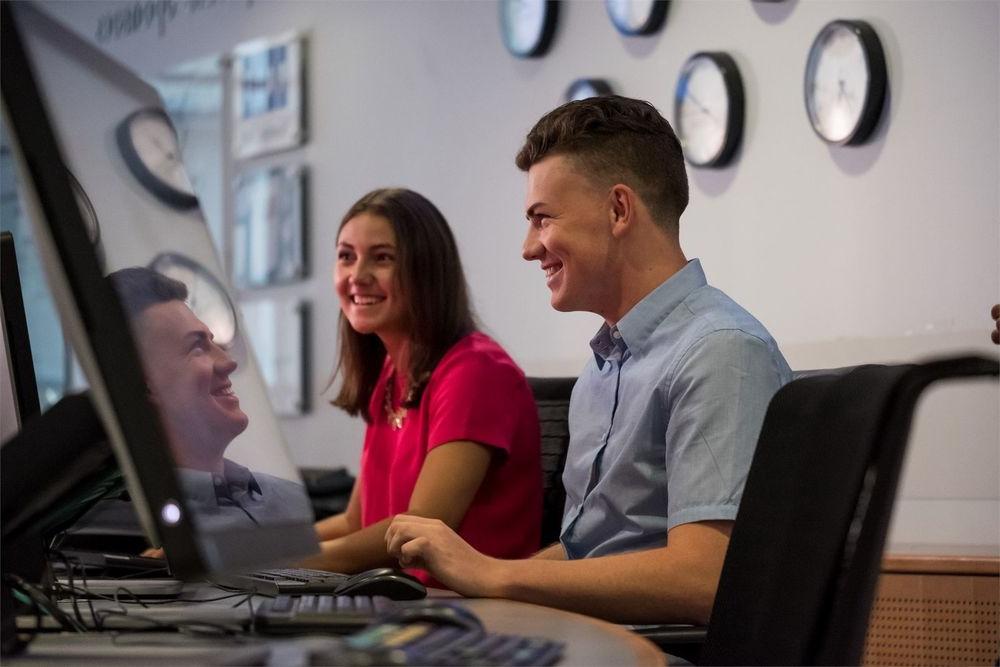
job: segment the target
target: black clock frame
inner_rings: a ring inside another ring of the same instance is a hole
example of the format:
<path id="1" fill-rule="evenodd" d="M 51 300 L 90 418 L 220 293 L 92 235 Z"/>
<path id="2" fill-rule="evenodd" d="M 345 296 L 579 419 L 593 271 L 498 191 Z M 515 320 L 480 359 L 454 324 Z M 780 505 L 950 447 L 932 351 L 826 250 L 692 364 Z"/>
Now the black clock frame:
<path id="1" fill-rule="evenodd" d="M 706 168 L 721 168 L 727 166 L 734 156 L 741 142 L 744 127 L 745 107 L 745 98 L 743 82 L 737 63 L 728 53 L 720 51 L 701 51 L 694 54 L 687 59 L 681 69 L 682 75 L 678 78 L 674 96 L 674 116 L 678 135 L 683 138 L 683 126 L 680 109 L 682 100 L 679 94 L 680 85 L 684 78 L 684 73 L 689 63 L 699 58 L 706 58 L 712 61 L 720 71 L 729 101 L 724 142 L 718 153 L 703 163 L 694 162 L 685 153 L 685 158 L 692 166 Z"/>
<path id="2" fill-rule="evenodd" d="M 198 275 L 223 296 L 233 322 L 233 335 L 231 340 L 217 340 L 222 345 L 229 345 L 235 342 L 239 335 L 239 320 L 235 306 L 228 291 L 219 279 L 202 264 L 184 254 L 173 252 L 166 252 L 156 255 L 147 267 L 164 274 L 163 265 L 175 265 L 183 267 Z"/>
<path id="3" fill-rule="evenodd" d="M 634 28 L 621 24 L 611 12 L 607 0 L 605 0 L 605 8 L 615 28 L 622 34 L 628 36 L 648 36 L 658 31 L 664 24 L 667 14 L 669 4 L 669 0 L 654 0 L 651 10 L 646 20 L 641 26 Z"/>
<path id="4" fill-rule="evenodd" d="M 548 51 L 554 36 L 558 19 L 560 0 L 544 0 L 544 13 L 542 30 L 539 37 L 531 48 L 526 51 L 516 51 L 511 45 L 509 35 L 509 28 L 506 18 L 505 7 L 506 3 L 502 1 L 498 3 L 500 15 L 501 34 L 505 46 L 510 53 L 520 58 L 534 58 L 543 56 Z"/>
<path id="5" fill-rule="evenodd" d="M 837 19 L 828 23 L 819 31 L 810 48 L 806 63 L 804 78 L 804 102 L 808 119 L 815 134 L 824 142 L 834 145 L 856 146 L 865 143 L 871 136 L 877 126 L 882 114 L 888 83 L 887 67 L 884 52 L 880 38 L 870 24 L 862 20 Z M 838 26 L 847 28 L 858 38 L 869 71 L 869 82 L 864 104 L 860 118 L 853 131 L 843 140 L 833 141 L 823 136 L 817 128 L 809 107 L 810 87 L 809 72 L 814 53 L 824 35 Z"/>
<path id="6" fill-rule="evenodd" d="M 146 116 L 152 116 L 160 118 L 174 131 L 173 125 L 168 115 L 161 109 L 151 107 L 138 110 L 128 115 L 118 126 L 116 132 L 116 138 L 118 145 L 126 164 L 138 181 L 164 203 L 181 210 L 187 210 L 198 206 L 198 199 L 195 195 L 178 190 L 161 179 L 149 169 L 136 150 L 131 133 L 131 126 L 136 119 Z"/>
<path id="7" fill-rule="evenodd" d="M 613 94 L 613 90 L 610 84 L 604 79 L 584 78 L 574 80 L 567 89 L 565 95 L 565 101 L 571 101 L 574 99 L 576 90 L 586 86 L 593 90 L 596 96 L 605 96 Z"/>

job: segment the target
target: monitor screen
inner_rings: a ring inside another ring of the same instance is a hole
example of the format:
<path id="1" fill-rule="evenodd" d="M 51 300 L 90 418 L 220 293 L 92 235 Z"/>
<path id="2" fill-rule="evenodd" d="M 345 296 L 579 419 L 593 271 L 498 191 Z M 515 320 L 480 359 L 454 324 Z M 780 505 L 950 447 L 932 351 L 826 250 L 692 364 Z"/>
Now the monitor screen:
<path id="1" fill-rule="evenodd" d="M 180 156 L 174 131 L 156 89 L 29 3 L 2 3 L 2 80 L 4 110 L 17 156 L 24 201 L 38 238 L 39 249 L 64 328 L 90 384 L 92 396 L 127 481 L 134 506 L 151 542 L 164 545 L 173 571 L 183 577 L 288 562 L 317 550 L 311 509 L 299 475 L 289 459 L 235 303 Z"/>
<path id="2" fill-rule="evenodd" d="M 2 326 L 4 353 L 0 361 L 4 365 L 0 372 L 0 400 L 2 407 L 2 423 L 0 427 L 0 440 L 5 441 L 28 419 L 41 412 L 22 293 L 16 253 L 12 234 L 3 231 L 0 235 L 0 293 L 2 305 Z"/>

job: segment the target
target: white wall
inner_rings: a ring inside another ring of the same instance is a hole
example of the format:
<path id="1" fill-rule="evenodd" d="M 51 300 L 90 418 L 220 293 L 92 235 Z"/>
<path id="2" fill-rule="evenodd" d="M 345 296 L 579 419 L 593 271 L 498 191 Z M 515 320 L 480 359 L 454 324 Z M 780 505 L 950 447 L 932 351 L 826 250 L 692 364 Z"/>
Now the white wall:
<path id="1" fill-rule="evenodd" d="M 664 30 L 649 39 L 618 36 L 599 2 L 564 2 L 552 51 L 540 60 L 515 60 L 501 46 L 495 2 L 178 2 L 172 20 L 101 45 L 149 76 L 182 62 L 227 51 L 242 40 L 296 30 L 309 32 L 309 143 L 296 153 L 312 172 L 311 254 L 316 271 L 301 285 L 274 291 L 299 294 L 314 302 L 314 391 L 319 393 L 334 362 L 336 310 L 329 283 L 335 228 L 343 211 L 363 192 L 381 185 L 406 185 L 436 201 L 456 231 L 479 314 L 487 330 L 503 343 L 529 374 L 576 374 L 587 357 L 586 342 L 599 324 L 595 316 L 552 312 L 540 271 L 520 259 L 524 178 L 511 161 L 525 134 L 541 114 L 560 103 L 567 84 L 581 76 L 606 77 L 621 94 L 648 99 L 672 119 L 672 89 L 682 62 L 696 50 L 729 50 L 741 67 L 748 102 L 743 150 L 730 168 L 720 171 L 691 170 L 692 204 L 682 220 L 682 240 L 689 256 L 701 257 L 711 282 L 730 293 L 767 324 L 796 368 L 914 359 L 961 350 L 998 355 L 988 342 L 989 306 L 1000 299 L 1000 37 L 1000 5 L 997 1 L 809 2 L 673 1 Z M 919 417 L 892 540 L 996 543 L 1000 538 L 1000 399 L 996 390 L 981 383 L 970 389 L 939 390 L 926 401 L 929 420 Z M 886 50 L 890 81 L 887 112 L 873 142 L 858 148 L 827 147 L 814 136 L 803 110 L 802 79 L 807 50 L 819 28 L 834 18 L 864 18 L 877 29 Z M 294 456 L 302 465 L 356 465 L 362 428 L 319 401 L 312 415 L 283 422 Z M 137 3 L 47 2 L 50 11 L 93 39 L 101 15 Z"/>

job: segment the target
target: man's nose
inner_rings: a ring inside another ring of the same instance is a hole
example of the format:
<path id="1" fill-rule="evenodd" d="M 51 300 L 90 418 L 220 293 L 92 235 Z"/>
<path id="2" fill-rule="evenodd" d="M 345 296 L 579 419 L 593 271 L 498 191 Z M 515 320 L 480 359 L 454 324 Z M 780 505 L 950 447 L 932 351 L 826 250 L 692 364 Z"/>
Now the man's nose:
<path id="1" fill-rule="evenodd" d="M 218 373 L 227 376 L 234 372 L 237 368 L 238 364 L 224 348 L 215 345 L 216 351 L 215 367 Z"/>
<path id="2" fill-rule="evenodd" d="M 544 251 L 543 247 L 538 238 L 538 232 L 533 226 L 529 228 L 522 246 L 522 258 L 527 261 L 540 260 Z"/>

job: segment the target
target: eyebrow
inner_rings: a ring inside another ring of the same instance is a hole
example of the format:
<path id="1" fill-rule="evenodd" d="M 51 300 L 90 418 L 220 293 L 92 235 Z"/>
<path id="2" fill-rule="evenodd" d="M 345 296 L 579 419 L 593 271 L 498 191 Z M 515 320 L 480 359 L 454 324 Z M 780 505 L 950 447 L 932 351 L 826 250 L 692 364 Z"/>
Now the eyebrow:
<path id="1" fill-rule="evenodd" d="M 197 330 L 186 333 L 183 339 L 186 347 L 203 340 L 208 341 L 212 340 L 210 334 L 204 331 Z"/>
<path id="2" fill-rule="evenodd" d="M 385 249 L 395 250 L 394 244 L 390 243 L 380 243 L 369 247 L 370 250 L 374 250 Z M 348 242 L 341 241 L 337 243 L 339 248 L 341 246 L 353 249 L 355 247 Z"/>

